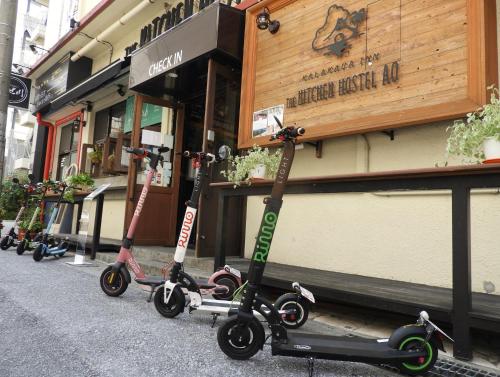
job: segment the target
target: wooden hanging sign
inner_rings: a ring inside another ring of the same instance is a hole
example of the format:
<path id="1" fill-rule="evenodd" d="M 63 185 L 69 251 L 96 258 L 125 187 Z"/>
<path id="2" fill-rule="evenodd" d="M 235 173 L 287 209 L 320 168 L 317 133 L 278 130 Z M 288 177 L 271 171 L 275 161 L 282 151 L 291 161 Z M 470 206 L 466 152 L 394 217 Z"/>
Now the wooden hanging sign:
<path id="1" fill-rule="evenodd" d="M 306 128 L 306 140 L 381 130 L 460 117 L 487 102 L 487 85 L 497 84 L 496 10 L 494 1 L 481 0 L 265 0 L 247 10 L 240 118 L 239 147 L 246 148 L 256 144 L 270 144 L 268 135 L 275 130 L 276 125 L 269 113 L 280 112 L 286 124 L 293 124 Z M 259 29 L 256 20 L 264 12 L 268 13 L 268 27 L 274 21 L 279 21 L 279 30 L 274 33 Z"/>

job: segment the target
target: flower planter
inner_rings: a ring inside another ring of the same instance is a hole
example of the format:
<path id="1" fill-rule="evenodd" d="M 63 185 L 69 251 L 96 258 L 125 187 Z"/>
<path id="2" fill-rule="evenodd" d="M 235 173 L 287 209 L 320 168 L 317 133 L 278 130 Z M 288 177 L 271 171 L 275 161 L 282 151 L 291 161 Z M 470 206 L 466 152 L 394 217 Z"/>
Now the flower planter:
<path id="1" fill-rule="evenodd" d="M 256 165 L 254 169 L 251 170 L 249 174 L 249 178 L 254 179 L 265 179 L 266 171 L 266 166 L 262 164 L 258 164 L 260 165 Z"/>
<path id="2" fill-rule="evenodd" d="M 483 144 L 485 159 L 484 163 L 496 163 L 500 162 L 500 141 L 493 137 L 489 137 L 484 140 Z"/>
<path id="3" fill-rule="evenodd" d="M 18 240 L 20 241 L 24 239 L 26 233 L 26 229 L 18 229 Z"/>

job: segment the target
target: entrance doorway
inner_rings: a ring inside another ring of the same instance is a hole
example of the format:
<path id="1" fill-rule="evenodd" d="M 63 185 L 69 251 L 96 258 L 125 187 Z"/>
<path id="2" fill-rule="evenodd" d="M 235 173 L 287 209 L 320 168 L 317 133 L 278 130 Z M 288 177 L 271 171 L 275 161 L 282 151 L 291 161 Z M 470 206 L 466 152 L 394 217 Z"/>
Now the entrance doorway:
<path id="1" fill-rule="evenodd" d="M 142 245 L 174 246 L 176 242 L 176 227 L 180 181 L 182 145 L 184 126 L 184 106 L 170 101 L 141 95 L 136 95 L 135 100 L 133 118 L 133 127 L 131 141 L 132 146 L 152 149 L 156 146 L 169 146 L 171 150 L 163 154 L 164 159 L 163 166 L 159 166 L 141 213 L 141 219 L 136 230 L 135 243 Z M 131 220 L 145 180 L 148 168 L 147 161 L 141 160 L 135 160 L 130 157 L 129 162 L 125 229 L 128 229 Z"/>

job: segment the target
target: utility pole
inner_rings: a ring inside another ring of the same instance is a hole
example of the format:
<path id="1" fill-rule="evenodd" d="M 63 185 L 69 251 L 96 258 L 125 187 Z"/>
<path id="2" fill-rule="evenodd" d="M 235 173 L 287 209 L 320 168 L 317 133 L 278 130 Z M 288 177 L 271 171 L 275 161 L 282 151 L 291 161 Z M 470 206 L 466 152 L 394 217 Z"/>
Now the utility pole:
<path id="1" fill-rule="evenodd" d="M 13 53 L 18 0 L 0 0 L 0 187 L 3 180 L 4 170 L 5 148 L 5 140 L 7 121 L 7 114 L 9 95 L 10 78 Z"/>

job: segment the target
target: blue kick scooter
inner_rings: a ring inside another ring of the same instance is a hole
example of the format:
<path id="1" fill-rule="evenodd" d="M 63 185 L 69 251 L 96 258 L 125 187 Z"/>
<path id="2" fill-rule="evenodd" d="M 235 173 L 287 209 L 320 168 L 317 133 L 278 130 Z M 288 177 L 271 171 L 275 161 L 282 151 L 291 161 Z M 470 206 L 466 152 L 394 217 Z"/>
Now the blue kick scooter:
<path id="1" fill-rule="evenodd" d="M 68 186 L 65 182 L 56 182 L 55 187 L 53 190 L 60 193 L 58 200 L 52 209 L 50 219 L 47 227 L 42 237 L 41 241 L 35 249 L 33 255 L 33 259 L 38 262 L 42 260 L 45 257 L 53 256 L 56 257 L 61 257 L 68 251 L 69 247 L 69 242 L 63 241 L 57 245 L 52 247 L 49 246 L 51 240 L 49 238 L 51 233 L 52 227 L 59 212 L 60 205 L 65 193 Z"/>

